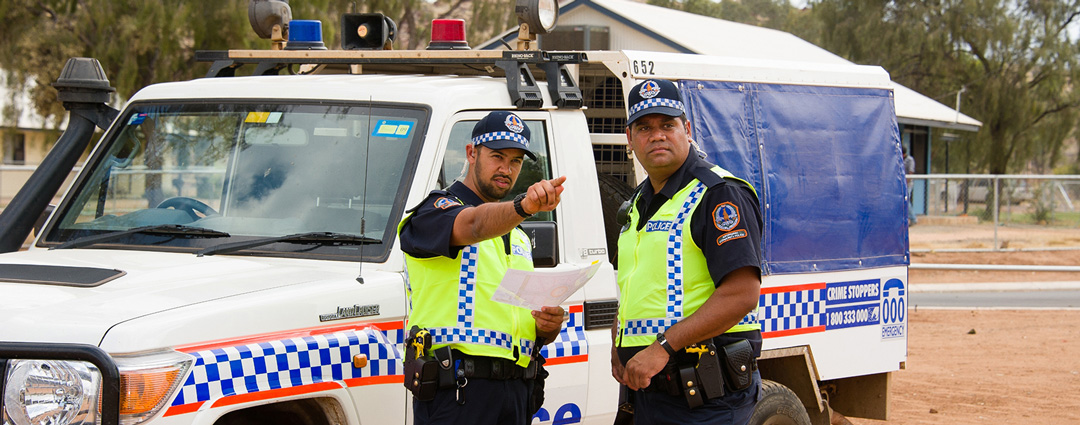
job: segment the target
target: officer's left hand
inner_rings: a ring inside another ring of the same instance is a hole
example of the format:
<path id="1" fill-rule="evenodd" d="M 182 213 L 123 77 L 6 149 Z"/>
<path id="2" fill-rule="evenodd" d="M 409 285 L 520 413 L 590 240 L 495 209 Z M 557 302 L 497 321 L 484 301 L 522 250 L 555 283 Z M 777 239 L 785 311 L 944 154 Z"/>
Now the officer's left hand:
<path id="1" fill-rule="evenodd" d="M 551 307 L 545 306 L 538 310 L 532 311 L 532 315 L 535 320 L 538 333 L 544 336 L 548 336 L 547 342 L 551 342 L 554 337 L 561 330 L 565 314 L 565 310 L 559 306 Z"/>
<path id="2" fill-rule="evenodd" d="M 624 370 L 624 374 L 623 378 L 620 382 L 625 383 L 631 390 L 638 390 L 649 386 L 651 378 L 660 372 L 664 367 L 668 361 L 669 357 L 665 350 L 655 343 L 648 346 L 643 350 L 639 352 L 628 361 Z"/>

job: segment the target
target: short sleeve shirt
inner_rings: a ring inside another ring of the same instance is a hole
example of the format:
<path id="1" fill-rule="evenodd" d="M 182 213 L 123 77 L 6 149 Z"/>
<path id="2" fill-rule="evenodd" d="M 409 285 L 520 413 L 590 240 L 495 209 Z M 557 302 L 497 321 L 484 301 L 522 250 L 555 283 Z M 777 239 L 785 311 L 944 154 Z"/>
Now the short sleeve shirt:
<path id="1" fill-rule="evenodd" d="M 401 247 L 404 252 L 416 258 L 429 258 L 439 256 L 456 258 L 463 246 L 451 246 L 450 240 L 456 217 L 465 207 L 481 205 L 485 202 L 461 182 L 456 182 L 447 189 L 432 191 L 428 196 L 415 210 L 413 214 L 402 228 L 400 236 Z"/>
<path id="2" fill-rule="evenodd" d="M 738 180 L 721 178 L 710 169 L 715 165 L 697 157 L 693 149 L 683 164 L 668 180 L 659 193 L 652 193 L 650 180 L 646 179 L 635 206 L 642 216 L 637 224 L 639 229 L 658 211 L 660 207 L 695 178 L 709 186 L 691 217 L 691 235 L 703 252 L 711 276 L 716 287 L 728 273 L 743 267 L 754 267 L 760 274 L 762 221 L 758 199 L 749 186 Z M 741 231 L 746 231 L 746 237 L 738 237 Z"/>

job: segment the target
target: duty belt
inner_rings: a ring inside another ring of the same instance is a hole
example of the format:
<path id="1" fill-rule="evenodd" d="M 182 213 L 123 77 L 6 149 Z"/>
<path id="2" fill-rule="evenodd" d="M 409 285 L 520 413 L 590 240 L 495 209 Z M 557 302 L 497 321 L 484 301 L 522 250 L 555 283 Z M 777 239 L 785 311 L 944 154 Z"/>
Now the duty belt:
<path id="1" fill-rule="evenodd" d="M 531 379 L 535 377 L 535 368 L 527 368 L 517 365 L 515 361 L 502 358 L 475 356 L 468 355 L 457 350 L 453 350 L 453 359 L 461 361 L 458 367 L 460 371 L 464 373 L 464 377 L 471 378 L 500 380 Z M 531 370 L 533 373 L 527 373 Z"/>

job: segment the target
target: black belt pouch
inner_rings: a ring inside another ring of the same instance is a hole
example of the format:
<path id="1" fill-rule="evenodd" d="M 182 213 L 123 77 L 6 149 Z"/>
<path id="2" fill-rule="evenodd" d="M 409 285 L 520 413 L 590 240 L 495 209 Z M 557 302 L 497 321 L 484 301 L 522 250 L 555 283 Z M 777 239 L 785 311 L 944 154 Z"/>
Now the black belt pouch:
<path id="1" fill-rule="evenodd" d="M 406 349 L 404 365 L 404 386 L 411 391 L 416 399 L 423 401 L 433 400 L 438 386 L 438 369 L 436 360 L 430 356 L 423 356 L 411 342 L 419 329 L 414 326 L 410 333 L 410 337 L 406 344 Z"/>
<path id="2" fill-rule="evenodd" d="M 744 390 L 752 384 L 755 358 L 753 348 L 748 340 L 743 339 L 733 343 L 728 344 L 722 347 L 721 352 L 723 357 L 721 363 L 724 370 L 724 379 L 729 388 L 732 392 Z"/>

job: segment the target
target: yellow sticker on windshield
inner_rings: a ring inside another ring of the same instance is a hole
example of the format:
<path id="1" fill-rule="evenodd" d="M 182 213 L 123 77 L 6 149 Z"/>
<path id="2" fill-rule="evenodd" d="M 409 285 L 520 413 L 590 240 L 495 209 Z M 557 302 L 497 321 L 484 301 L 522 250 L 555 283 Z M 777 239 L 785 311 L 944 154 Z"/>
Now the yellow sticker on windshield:
<path id="1" fill-rule="evenodd" d="M 246 123 L 266 123 L 267 119 L 269 118 L 270 114 L 269 112 L 249 112 L 245 120 Z"/>

